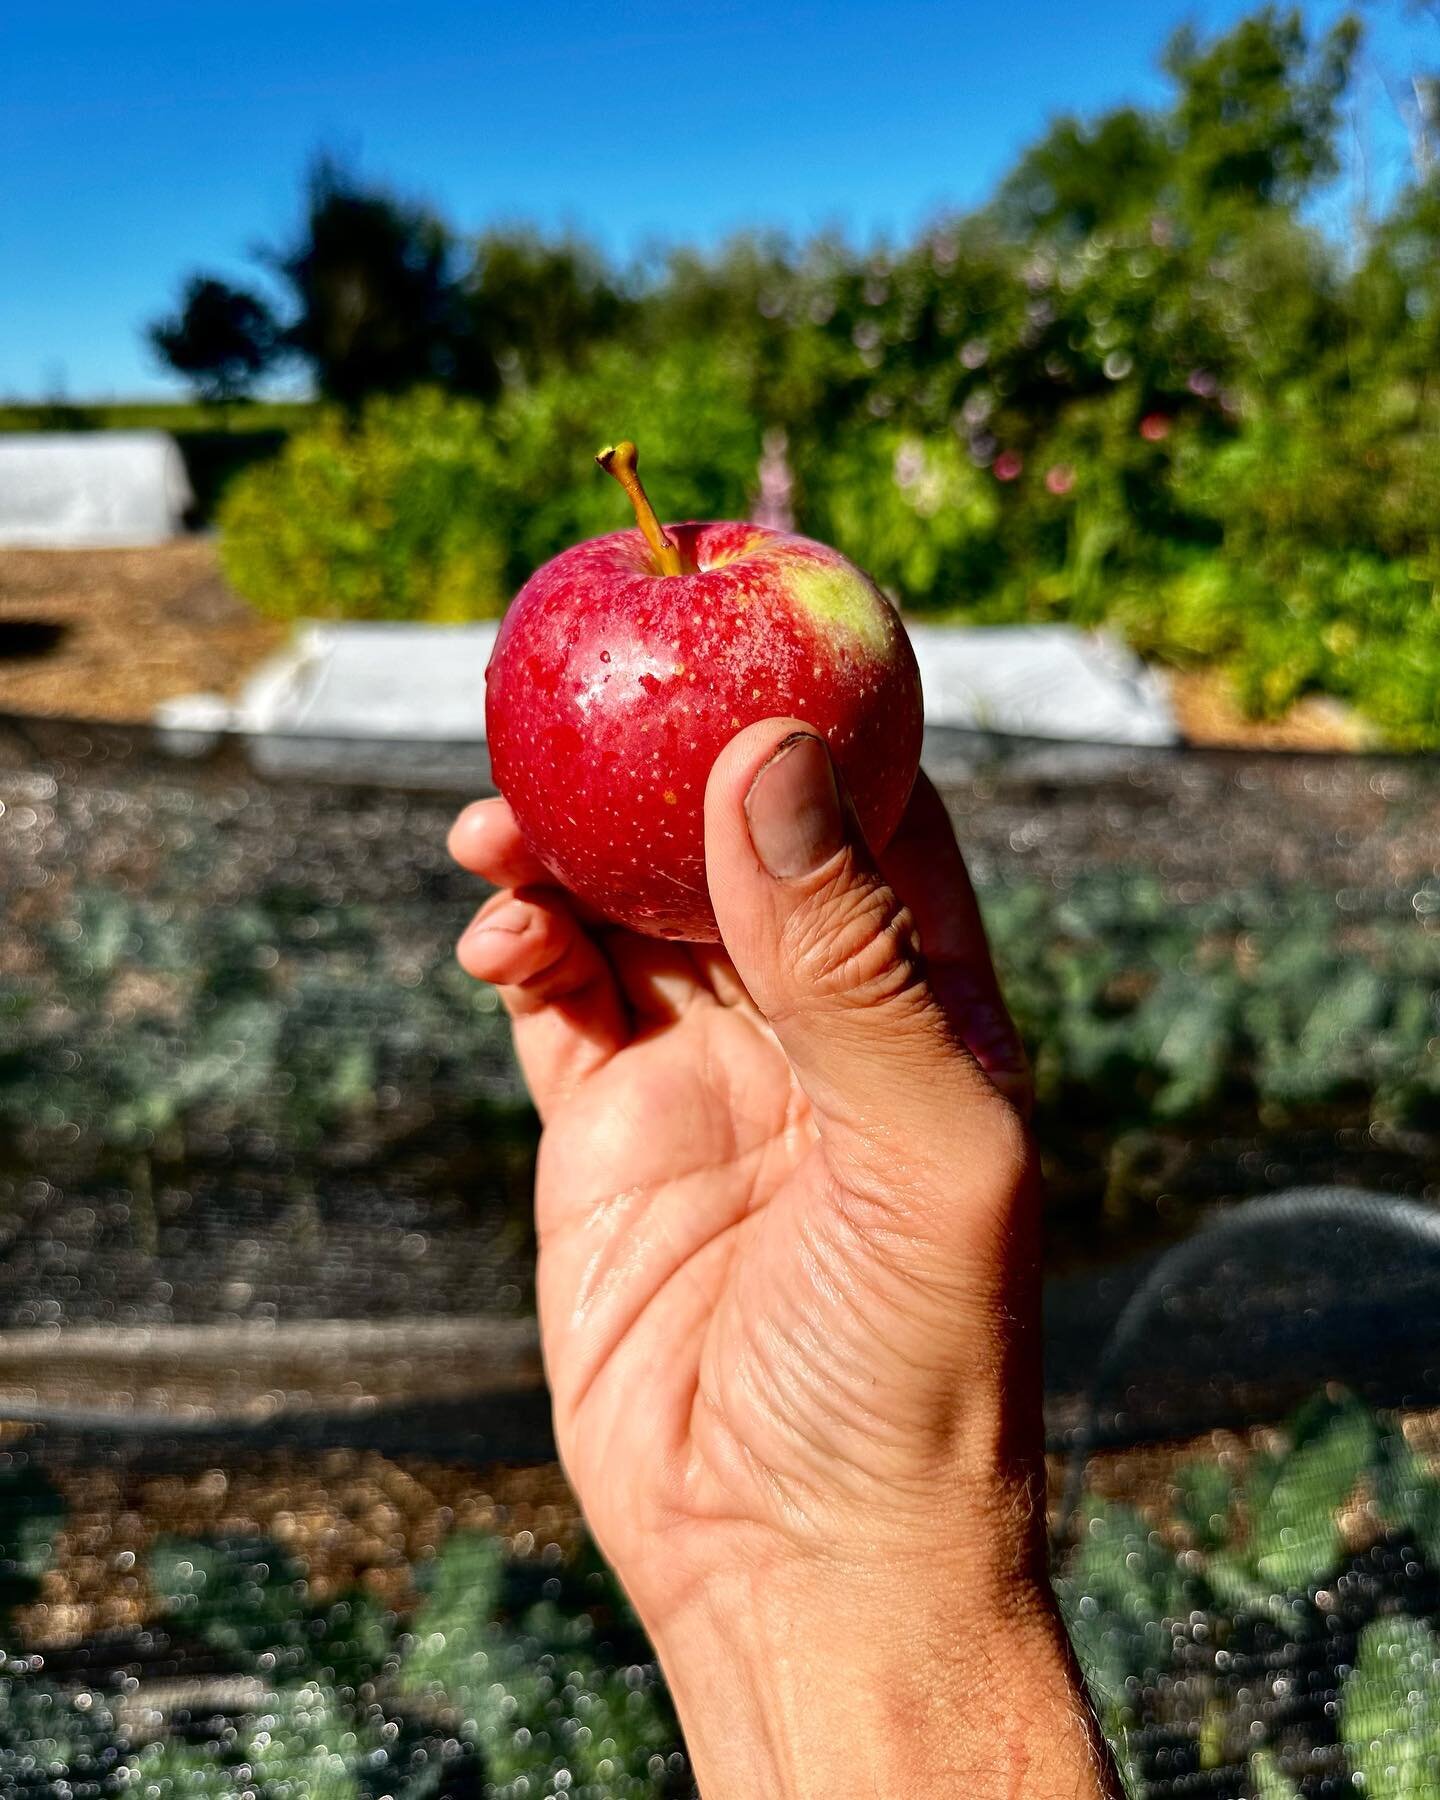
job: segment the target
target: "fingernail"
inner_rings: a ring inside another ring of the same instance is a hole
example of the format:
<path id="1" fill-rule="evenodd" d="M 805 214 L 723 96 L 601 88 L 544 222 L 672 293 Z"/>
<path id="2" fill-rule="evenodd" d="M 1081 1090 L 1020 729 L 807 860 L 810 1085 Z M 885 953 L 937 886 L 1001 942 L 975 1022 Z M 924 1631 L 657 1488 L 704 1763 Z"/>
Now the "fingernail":
<path id="1" fill-rule="evenodd" d="M 530 910 L 522 901 L 510 900 L 492 912 L 479 915 L 464 935 L 472 940 L 490 932 L 517 935 L 525 930 L 529 921 Z"/>
<path id="2" fill-rule="evenodd" d="M 821 739 L 809 733 L 797 733 L 783 741 L 754 778 L 744 804 L 753 847 L 769 874 L 778 878 L 793 878 L 812 872 L 834 855 L 844 842 L 844 820 L 830 756 Z"/>

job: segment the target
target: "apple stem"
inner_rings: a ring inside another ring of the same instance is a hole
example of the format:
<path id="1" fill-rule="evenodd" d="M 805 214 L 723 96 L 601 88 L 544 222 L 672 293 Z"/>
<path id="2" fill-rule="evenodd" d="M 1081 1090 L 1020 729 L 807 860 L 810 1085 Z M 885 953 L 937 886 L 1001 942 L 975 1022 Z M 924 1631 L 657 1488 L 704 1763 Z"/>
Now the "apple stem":
<path id="1" fill-rule="evenodd" d="M 638 526 L 657 559 L 662 575 L 676 575 L 682 573 L 681 551 L 665 532 L 646 494 L 638 475 L 638 452 L 634 443 L 626 440 L 598 452 L 595 459 L 598 465 L 618 481 L 629 497 L 634 508 Z"/>

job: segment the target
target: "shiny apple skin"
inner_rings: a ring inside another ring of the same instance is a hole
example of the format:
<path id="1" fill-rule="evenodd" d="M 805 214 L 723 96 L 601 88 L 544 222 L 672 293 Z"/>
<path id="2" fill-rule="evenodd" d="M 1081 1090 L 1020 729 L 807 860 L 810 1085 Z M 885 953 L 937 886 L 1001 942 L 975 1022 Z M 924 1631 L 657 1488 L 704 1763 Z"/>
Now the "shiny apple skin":
<path id="1" fill-rule="evenodd" d="M 703 805 L 707 776 L 720 750 L 745 724 L 790 715 L 814 727 L 832 751 L 871 849 L 883 849 L 901 818 L 917 772 L 923 723 L 920 679 L 912 648 L 897 615 L 872 581 L 838 552 L 806 538 L 742 522 L 667 526 L 687 572 L 662 576 L 640 532 L 629 529 L 577 545 L 546 564 L 526 583 L 502 622 L 486 676 L 486 722 L 492 771 L 529 847 L 561 884 L 611 920 L 656 937 L 696 941 L 719 938 L 705 878 Z"/>

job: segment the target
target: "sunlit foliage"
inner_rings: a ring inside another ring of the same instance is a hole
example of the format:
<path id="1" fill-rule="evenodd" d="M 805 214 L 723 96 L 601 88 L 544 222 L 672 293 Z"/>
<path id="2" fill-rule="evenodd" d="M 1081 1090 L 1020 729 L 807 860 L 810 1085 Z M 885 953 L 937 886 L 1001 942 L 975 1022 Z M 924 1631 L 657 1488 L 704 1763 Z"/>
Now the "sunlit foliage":
<path id="1" fill-rule="evenodd" d="M 1068 620 L 1115 627 L 1148 656 L 1182 666 L 1221 663 L 1250 713 L 1275 716 L 1310 691 L 1347 700 L 1397 745 L 1440 743 L 1440 407 L 1429 375 L 1440 347 L 1440 187 L 1423 178 L 1348 252 L 1312 225 L 1310 204 L 1333 175 L 1359 34 L 1348 20 L 1312 43 L 1298 15 L 1263 9 L 1208 43 L 1182 33 L 1166 50 L 1170 106 L 1057 121 L 976 214 L 940 220 L 911 243 L 869 248 L 759 236 L 622 275 L 580 246 L 491 234 L 469 256 L 446 238 L 457 272 L 441 343 L 417 313 L 403 333 L 421 359 L 410 374 L 475 396 L 374 402 L 362 417 L 327 415 L 278 464 L 240 480 L 223 515 L 230 576 L 255 601 L 280 613 L 445 618 L 497 612 L 533 567 L 580 535 L 616 526 L 615 499 L 593 480 L 589 452 L 623 431 L 643 438 L 658 500 L 670 516 L 741 512 L 757 503 L 759 444 L 783 447 L 796 523 L 856 556 L 906 607 L 974 621 Z M 364 389 L 404 386 L 391 361 L 331 358 L 317 289 L 304 291 L 289 342 L 309 347 L 320 390 L 356 402 Z M 310 209 L 331 235 L 290 256 L 288 270 L 318 269 L 340 223 L 377 218 L 331 176 Z M 441 240 L 395 202 L 387 242 Z"/>

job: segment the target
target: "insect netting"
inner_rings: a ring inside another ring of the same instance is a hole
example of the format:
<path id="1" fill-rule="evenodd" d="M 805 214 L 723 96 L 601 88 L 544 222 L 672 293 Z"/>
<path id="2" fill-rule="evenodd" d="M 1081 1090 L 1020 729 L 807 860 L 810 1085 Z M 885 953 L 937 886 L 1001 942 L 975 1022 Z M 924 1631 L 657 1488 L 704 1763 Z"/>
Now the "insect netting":
<path id="1" fill-rule="evenodd" d="M 184 758 L 142 730 L 11 719 L 0 730 L 0 1406 L 0 1793 L 333 1795 L 684 1795 L 691 1781 L 658 1670 L 624 1601 L 588 1546 L 554 1459 L 532 1315 L 530 1193 L 536 1132 L 493 998 L 460 975 L 451 948 L 478 895 L 443 853 L 447 821 L 485 777 L 472 751 L 400 757 L 390 773 L 332 743 L 318 775 L 266 778 L 238 742 Z M 952 736 L 928 747 L 969 857 L 1011 1001 L 1033 1051 L 1050 1204 L 1046 1395 L 1057 1583 L 1077 1644 L 1136 1793 L 1440 1795 L 1440 1255 L 1432 1222 L 1440 1181 L 1440 768 L 1419 760 L 1043 747 Z"/>

